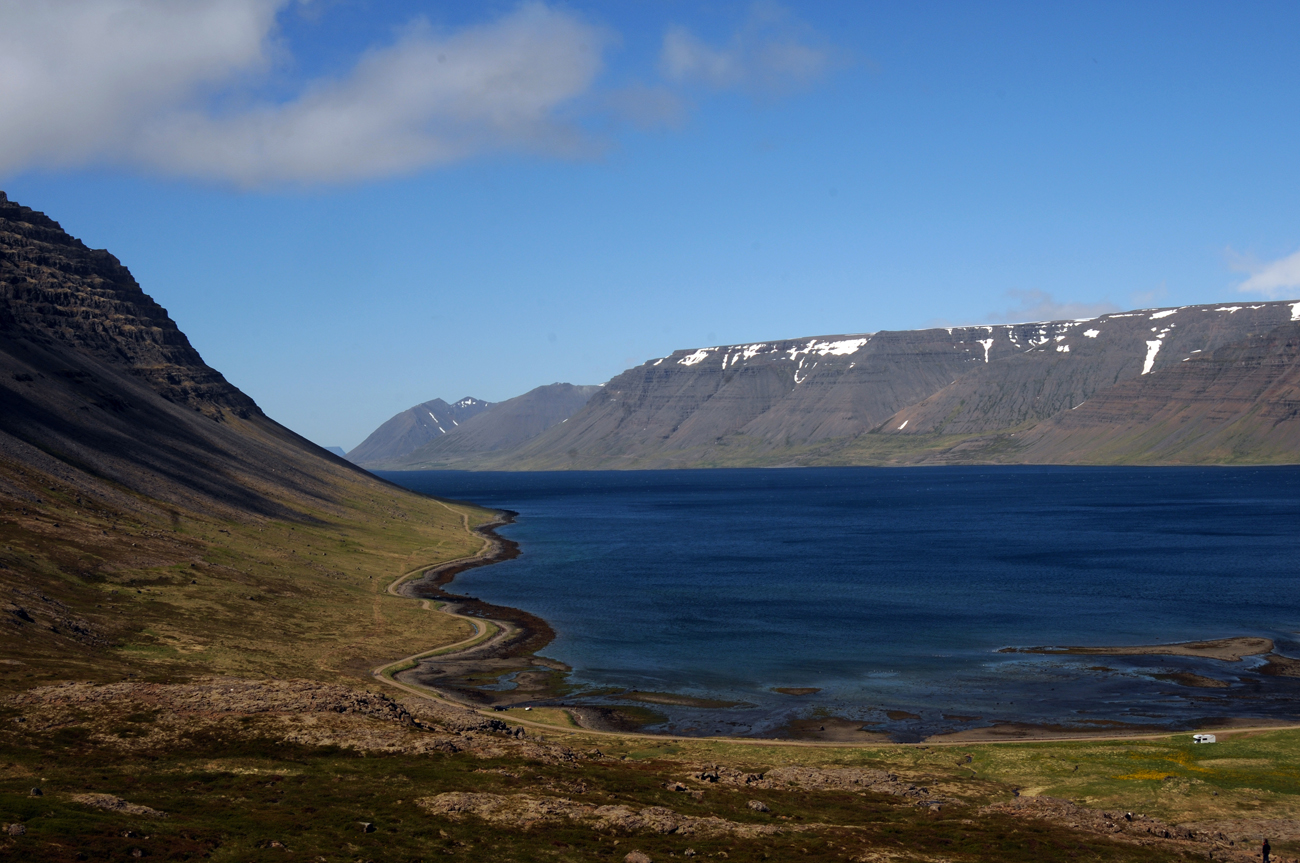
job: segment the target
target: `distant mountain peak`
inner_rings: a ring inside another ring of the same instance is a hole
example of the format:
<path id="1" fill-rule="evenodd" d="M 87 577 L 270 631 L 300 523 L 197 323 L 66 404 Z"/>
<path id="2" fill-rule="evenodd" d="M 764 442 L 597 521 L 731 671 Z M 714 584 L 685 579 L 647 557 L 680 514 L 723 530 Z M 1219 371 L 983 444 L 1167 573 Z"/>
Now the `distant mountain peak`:
<path id="1" fill-rule="evenodd" d="M 453 432 L 463 423 L 489 407 L 492 403 L 472 397 L 465 397 L 450 405 L 442 399 L 434 399 L 414 406 L 392 417 L 368 436 L 360 445 L 348 453 L 348 458 L 358 464 L 388 461 L 403 456 L 430 441 Z"/>
<path id="2" fill-rule="evenodd" d="M 426 440 L 404 452 L 396 452 L 416 439 L 415 434 L 399 439 L 392 434 L 406 425 L 402 413 L 391 419 L 373 434 L 375 445 L 349 453 L 349 458 L 368 467 L 398 469 L 453 466 L 473 463 L 484 457 L 513 450 L 565 420 L 583 406 L 600 387 L 556 383 L 536 388 L 523 395 L 499 403 L 489 403 L 468 397 L 449 407 L 474 413 L 452 427 L 442 426 Z M 378 444 L 386 440 L 387 453 Z"/>

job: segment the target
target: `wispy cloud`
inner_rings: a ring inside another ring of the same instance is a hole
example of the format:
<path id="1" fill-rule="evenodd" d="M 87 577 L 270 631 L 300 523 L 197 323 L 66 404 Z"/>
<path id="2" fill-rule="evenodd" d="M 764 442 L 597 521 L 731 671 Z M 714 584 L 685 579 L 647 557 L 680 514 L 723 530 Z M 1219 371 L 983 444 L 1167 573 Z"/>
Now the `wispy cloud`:
<path id="1" fill-rule="evenodd" d="M 141 127 L 215 86 L 270 68 L 275 17 L 284 0 L 191 0 L 182 4 L 161 0 L 49 0 L 34 2 L 0 1 L 0 172 L 32 166 L 57 167 L 82 164 L 129 150 Z"/>
<path id="2" fill-rule="evenodd" d="M 575 14 L 534 1 L 492 22 L 453 33 L 440 33 L 426 23 L 416 21 L 393 44 L 369 51 L 341 78 L 308 82 L 294 98 L 218 111 L 203 106 L 210 95 L 260 80 L 272 67 L 276 50 L 276 17 L 289 0 L 46 0 L 40 3 L 0 0 L 0 173 L 35 167 L 55 168 L 109 162 L 251 186 L 281 183 L 339 182 L 401 173 L 494 151 L 518 150 L 568 154 L 581 151 L 586 140 L 562 114 L 568 104 L 589 91 L 600 71 L 608 34 Z"/>
<path id="3" fill-rule="evenodd" d="M 294 64 L 290 46 L 280 36 L 278 21 L 285 14 L 326 15 L 319 0 L 0 0 L 0 176 L 34 168 L 53 170 L 108 165 L 247 187 L 343 183 L 410 173 L 492 153 L 525 152 L 564 157 L 586 156 L 606 149 L 600 130 L 627 124 L 643 128 L 681 126 L 694 90 L 735 88 L 775 95 L 810 83 L 827 72 L 832 57 L 813 31 L 771 1 L 753 4 L 733 38 L 718 47 L 679 27 L 665 35 L 657 82 L 613 88 L 600 86 L 605 54 L 618 36 L 564 6 L 529 0 L 486 22 L 449 32 L 421 19 L 411 22 L 389 42 L 366 51 L 345 73 L 286 84 Z"/>
<path id="4" fill-rule="evenodd" d="M 1300 250 L 1288 256 L 1271 262 L 1260 264 L 1238 257 L 1235 268 L 1252 273 L 1237 289 L 1245 293 L 1257 293 L 1271 299 L 1291 298 L 1300 295 Z"/>
<path id="5" fill-rule="evenodd" d="M 701 84 L 718 90 L 736 88 L 771 94 L 779 94 L 808 85 L 824 75 L 832 67 L 833 53 L 821 43 L 816 34 L 782 7 L 768 1 L 753 4 L 746 23 L 722 45 L 710 45 L 684 26 L 669 28 L 664 38 L 659 68 L 666 79 L 679 84 Z"/>
<path id="6" fill-rule="evenodd" d="M 1056 300 L 1050 293 L 1039 290 L 1010 290 L 1003 295 L 1015 304 L 1002 311 L 989 312 L 986 320 L 990 323 L 1028 322 L 1088 318 L 1121 310 L 1110 302 L 1086 303 Z"/>
<path id="7" fill-rule="evenodd" d="M 627 122 L 638 128 L 677 127 L 685 120 L 686 106 L 679 94 L 664 86 L 633 85 L 609 92 L 603 101 L 604 107 L 615 119 Z"/>

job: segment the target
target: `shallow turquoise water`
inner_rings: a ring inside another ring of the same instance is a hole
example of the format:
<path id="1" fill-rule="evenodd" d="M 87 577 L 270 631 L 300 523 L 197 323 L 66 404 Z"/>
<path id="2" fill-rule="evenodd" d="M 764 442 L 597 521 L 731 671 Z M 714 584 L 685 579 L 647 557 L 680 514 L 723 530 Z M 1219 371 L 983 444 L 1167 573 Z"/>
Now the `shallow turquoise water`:
<path id="1" fill-rule="evenodd" d="M 1216 716 L 1300 717 L 1300 680 L 1258 675 L 1259 659 L 1233 663 L 1165 657 L 1051 657 L 997 652 L 1007 646 L 1148 644 L 1241 635 L 1270 636 L 1281 652 L 1300 657 L 1300 468 L 1165 468 L 957 467 L 526 473 L 411 472 L 382 475 L 412 489 L 520 512 L 518 521 L 502 532 L 521 544 L 521 558 L 461 574 L 451 590 L 539 614 L 555 628 L 558 638 L 542 652 L 573 666 L 573 680 L 592 687 L 614 686 L 742 701 L 750 706 L 721 711 L 668 710 L 674 733 L 770 733 L 789 718 L 822 709 L 910 739 L 938 731 L 1009 720 L 1072 725 L 1103 721 L 1190 727 Z M 1227 689 L 1187 688 L 1154 675 L 1187 670 L 1230 683 Z M 796 699 L 771 692 L 776 687 L 821 687 L 817 695 Z M 905 711 L 919 718 L 888 718 L 888 711 Z"/>

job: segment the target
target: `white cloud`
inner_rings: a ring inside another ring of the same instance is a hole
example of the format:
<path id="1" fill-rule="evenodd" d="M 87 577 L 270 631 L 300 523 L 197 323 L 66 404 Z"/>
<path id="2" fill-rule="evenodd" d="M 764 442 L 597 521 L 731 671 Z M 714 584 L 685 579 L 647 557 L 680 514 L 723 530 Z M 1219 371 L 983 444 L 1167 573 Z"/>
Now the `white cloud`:
<path id="1" fill-rule="evenodd" d="M 1300 293 L 1300 250 L 1288 256 L 1263 265 L 1245 266 L 1253 274 L 1237 287 L 1239 291 L 1247 293 L 1259 293 L 1271 299 L 1295 297 Z"/>
<path id="2" fill-rule="evenodd" d="M 987 320 L 991 323 L 1033 322 L 1055 320 L 1069 320 L 1094 317 L 1121 310 L 1110 302 L 1085 303 L 1057 301 L 1050 293 L 1039 290 L 1011 290 L 1003 295 L 1017 302 L 1005 311 L 989 312 Z"/>
<path id="3" fill-rule="evenodd" d="M 165 0 L 0 0 L 0 172 L 32 166 L 78 165 L 128 150 L 143 124 L 195 97 L 203 87 L 268 68 L 276 12 L 284 0 L 188 0 L 182 4 Z"/>
<path id="4" fill-rule="evenodd" d="M 722 47 L 710 46 L 685 27 L 673 27 L 665 34 L 660 59 L 660 69 L 665 78 L 678 84 L 699 83 L 717 89 L 744 88 L 766 92 L 782 92 L 812 83 L 830 68 L 832 60 L 829 50 L 812 44 L 817 41 L 813 33 L 774 3 L 763 2 L 754 4 L 746 24 Z"/>
<path id="5" fill-rule="evenodd" d="M 413 24 L 393 45 L 369 51 L 344 78 L 309 82 L 295 98 L 218 112 L 204 108 L 205 98 L 266 74 L 275 52 L 275 17 L 288 0 L 42 0 L 0 0 L 0 172 L 107 162 L 133 164 L 167 173 L 254 185 L 348 181 L 410 171 L 500 149 L 571 153 L 582 148 L 584 139 L 561 115 L 566 104 L 588 92 L 601 68 L 607 34 L 572 13 L 529 2 L 496 21 L 445 35 L 424 23 Z"/>

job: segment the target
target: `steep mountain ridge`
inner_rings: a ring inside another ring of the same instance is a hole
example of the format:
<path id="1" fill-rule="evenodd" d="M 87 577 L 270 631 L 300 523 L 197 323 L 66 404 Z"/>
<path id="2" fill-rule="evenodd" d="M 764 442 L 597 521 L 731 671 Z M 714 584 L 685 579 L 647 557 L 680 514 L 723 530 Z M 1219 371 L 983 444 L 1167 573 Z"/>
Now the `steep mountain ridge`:
<path id="1" fill-rule="evenodd" d="M 1077 320 L 838 335 L 678 351 L 619 374 L 576 415 L 510 454 L 482 460 L 477 466 L 508 469 L 645 468 L 778 464 L 907 463 L 937 459 L 1018 460 L 1026 444 L 1009 436 L 1072 410 L 1125 381 L 1151 381 L 1172 368 L 1287 325 L 1300 316 L 1300 302 L 1278 301 L 1236 305 L 1209 305 L 1130 311 Z M 989 436 L 1005 438 L 997 451 L 960 441 Z"/>
<path id="2" fill-rule="evenodd" d="M 9 201 L 6 194 L 0 191 L 0 335 L 20 336 L 30 343 L 52 349 L 74 350 L 127 370 L 168 401 L 196 408 L 217 419 L 227 410 L 244 419 L 261 413 L 252 399 L 227 382 L 219 372 L 206 365 L 163 308 L 146 295 L 125 267 L 107 251 L 89 249 L 46 215 Z"/>
<path id="3" fill-rule="evenodd" d="M 207 511 L 282 513 L 286 493 L 322 501 L 332 498 L 331 484 L 347 464 L 266 417 L 252 400 L 206 364 L 161 306 L 146 295 L 125 267 L 107 252 L 89 249 L 41 213 L 5 200 L 0 201 L 0 450 L 12 469 L 23 464 L 64 476 L 88 494 L 105 494 L 124 506 L 152 508 L 161 502 Z"/>

